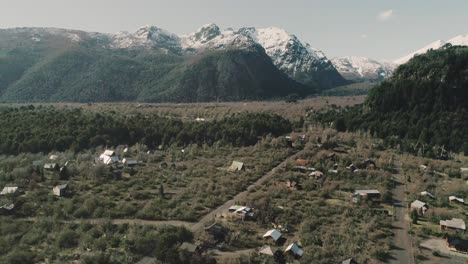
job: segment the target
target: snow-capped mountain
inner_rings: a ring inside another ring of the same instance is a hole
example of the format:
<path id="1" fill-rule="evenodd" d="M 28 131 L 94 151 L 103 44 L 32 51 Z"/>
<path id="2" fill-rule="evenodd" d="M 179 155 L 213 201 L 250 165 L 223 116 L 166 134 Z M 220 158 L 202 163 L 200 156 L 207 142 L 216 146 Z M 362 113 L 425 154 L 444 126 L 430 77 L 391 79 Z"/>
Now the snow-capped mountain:
<path id="1" fill-rule="evenodd" d="M 56 42 L 58 38 L 65 45 L 71 45 L 83 43 L 109 49 L 154 50 L 179 56 L 198 54 L 211 50 L 246 49 L 265 53 L 272 61 L 275 66 L 291 78 L 299 82 L 321 90 L 343 85 L 348 83 L 338 72 L 322 51 L 313 48 L 307 43 L 303 43 L 294 35 L 282 29 L 274 27 L 264 28 L 257 28 L 249 27 L 236 30 L 232 29 L 221 30 L 216 24 L 207 24 L 192 33 L 184 35 L 177 35 L 155 26 L 144 26 L 132 33 L 128 32 L 119 32 L 114 34 L 102 33 L 92 33 L 74 30 L 47 28 L 33 28 L 13 29 L 16 38 L 19 32 L 32 43 L 50 40 Z M 0 35 L 0 47 L 2 44 Z"/>
<path id="2" fill-rule="evenodd" d="M 231 48 L 251 49 L 256 48 L 263 48 L 267 54 L 278 68 L 292 78 L 302 83 L 327 88 L 345 84 L 346 80 L 337 72 L 330 60 L 328 60 L 324 53 L 319 50 L 311 48 L 309 44 L 301 42 L 296 36 L 289 33 L 282 29 L 273 27 L 258 29 L 250 27 L 237 30 L 230 29 L 222 30 L 216 24 L 206 24 L 193 33 L 180 36 L 175 35 L 156 27 L 144 27 L 133 33 L 122 32 L 115 34 L 112 38 L 111 48 L 158 48 L 168 52 L 177 51 L 187 54 L 201 52 L 208 50 L 215 50 Z"/>
<path id="3" fill-rule="evenodd" d="M 394 61 L 395 64 L 403 64 L 407 62 L 412 58 L 417 55 L 423 54 L 430 50 L 435 50 L 440 48 L 447 44 L 467 46 L 468 44 L 468 35 L 459 35 L 455 37 L 446 41 L 440 40 L 435 41 L 420 49 Z"/>
<path id="4" fill-rule="evenodd" d="M 336 58 L 332 59 L 332 63 L 338 71 L 345 79 L 356 82 L 371 81 L 381 81 L 386 78 L 391 76 L 393 72 L 397 65 L 391 62 L 381 62 L 367 58 L 363 57 L 358 57 L 352 56 L 350 57 L 346 57 Z"/>
<path id="5" fill-rule="evenodd" d="M 231 29 L 221 31 L 217 25 L 213 24 L 208 24 L 203 26 L 195 32 L 186 35 L 180 36 L 181 42 L 181 46 L 184 50 L 189 51 L 198 51 L 218 49 L 235 48 L 255 48 L 258 44 L 253 39 L 248 36 L 238 33 Z"/>
<path id="6" fill-rule="evenodd" d="M 310 47 L 309 43 L 303 43 L 295 36 L 282 29 L 274 27 L 257 29 L 255 28 L 243 28 L 239 29 L 238 34 L 242 34 L 249 37 L 264 48 L 267 53 L 277 67 L 291 77 L 301 82 L 308 83 L 316 83 L 320 85 L 324 84 L 323 80 L 310 78 L 312 79 L 303 78 L 306 76 L 311 76 L 321 74 L 330 76 L 334 75 L 338 75 L 335 68 L 322 51 Z M 335 81 L 344 83 L 341 77 Z"/>

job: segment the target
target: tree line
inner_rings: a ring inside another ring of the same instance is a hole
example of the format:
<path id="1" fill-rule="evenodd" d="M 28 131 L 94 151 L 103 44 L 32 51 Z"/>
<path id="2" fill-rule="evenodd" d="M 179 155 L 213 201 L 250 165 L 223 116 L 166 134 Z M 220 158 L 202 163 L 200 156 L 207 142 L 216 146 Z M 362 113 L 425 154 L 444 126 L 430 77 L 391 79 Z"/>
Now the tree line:
<path id="1" fill-rule="evenodd" d="M 54 150 L 60 151 L 69 150 L 78 151 L 99 146 L 106 146 L 110 147 L 125 144 L 132 145 L 136 143 L 144 144 L 151 148 L 156 148 L 161 145 L 166 146 L 174 144 L 181 146 L 192 144 L 229 144 L 235 146 L 245 146 L 255 144 L 260 137 L 270 134 L 277 136 L 290 132 L 293 124 L 278 115 L 265 113 L 244 113 L 234 114 L 223 119 L 203 122 L 185 121 L 175 118 L 168 118 L 155 115 L 145 115 L 140 113 L 129 115 L 113 112 L 89 112 L 79 108 L 67 109 L 60 109 L 52 107 L 35 107 L 31 105 L 18 108 L 4 108 L 0 110 L 0 133 L 2 137 L 0 144 L 0 154 L 15 154 L 23 152 L 48 152 Z"/>

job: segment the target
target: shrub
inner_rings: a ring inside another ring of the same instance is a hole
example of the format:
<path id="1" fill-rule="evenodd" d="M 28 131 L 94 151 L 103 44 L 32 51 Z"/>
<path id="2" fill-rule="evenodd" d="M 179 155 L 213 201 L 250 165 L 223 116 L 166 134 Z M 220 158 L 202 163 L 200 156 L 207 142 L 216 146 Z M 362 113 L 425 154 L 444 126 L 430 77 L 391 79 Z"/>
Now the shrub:
<path id="1" fill-rule="evenodd" d="M 74 231 L 69 229 L 65 229 L 59 234 L 57 240 L 57 244 L 59 248 L 71 248 L 77 246 L 78 242 L 78 238 L 79 238 L 78 234 Z"/>

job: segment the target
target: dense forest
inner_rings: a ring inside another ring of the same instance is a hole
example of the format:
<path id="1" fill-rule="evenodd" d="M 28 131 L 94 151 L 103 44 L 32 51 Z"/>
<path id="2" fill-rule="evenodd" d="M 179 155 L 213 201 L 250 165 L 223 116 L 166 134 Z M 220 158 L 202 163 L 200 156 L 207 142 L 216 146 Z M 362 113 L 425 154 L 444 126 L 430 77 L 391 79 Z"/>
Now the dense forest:
<path id="1" fill-rule="evenodd" d="M 442 158 L 447 157 L 444 150 L 457 151 L 463 151 L 468 155 L 468 121 L 467 117 L 468 105 L 468 47 L 446 45 L 442 49 L 430 51 L 426 54 L 414 57 L 411 61 L 399 67 L 392 78 L 382 83 L 371 90 L 368 97 L 363 105 L 342 109 L 334 108 L 328 111 L 318 113 L 315 118 L 321 123 L 332 123 L 338 131 L 366 131 L 377 137 L 385 138 L 388 144 L 395 146 L 399 145 L 402 150 L 413 152 L 423 151 L 425 156 Z"/>
<path id="2" fill-rule="evenodd" d="M 184 122 L 179 119 L 161 117 L 156 115 L 146 116 L 141 114 L 125 115 L 114 112 L 97 113 L 87 112 L 79 108 L 69 109 L 59 109 L 52 107 L 44 107 L 24 106 L 20 108 L 5 108 L 0 110 L 0 134 L 2 134 L 2 140 L 0 144 L 0 154 L 15 154 L 23 152 L 47 152 L 53 150 L 63 151 L 69 149 L 76 151 L 98 146 L 116 146 L 122 144 L 129 144 L 142 143 L 152 148 L 171 145 L 206 144 L 211 145 L 215 143 L 243 146 L 256 144 L 259 137 L 269 134 L 276 136 L 291 132 L 292 126 L 289 121 L 277 115 L 261 113 L 245 113 L 235 114 L 218 121 L 194 122 L 196 121 Z"/>

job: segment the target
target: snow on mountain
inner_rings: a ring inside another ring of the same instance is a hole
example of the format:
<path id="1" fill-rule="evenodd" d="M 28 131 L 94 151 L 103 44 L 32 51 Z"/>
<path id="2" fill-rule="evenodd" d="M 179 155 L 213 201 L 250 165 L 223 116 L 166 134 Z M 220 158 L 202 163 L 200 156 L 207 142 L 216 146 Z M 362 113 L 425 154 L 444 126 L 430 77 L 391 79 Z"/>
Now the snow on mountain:
<path id="1" fill-rule="evenodd" d="M 112 36 L 112 40 L 111 47 L 114 48 L 128 49 L 141 48 L 159 48 L 167 52 L 172 51 L 176 51 L 180 50 L 180 40 L 178 36 L 160 28 L 153 26 L 145 26 L 138 29 L 135 33 L 121 32 L 116 33 Z"/>
<path id="2" fill-rule="evenodd" d="M 181 45 L 184 50 L 194 50 L 217 49 L 221 49 L 230 47 L 245 48 L 251 48 L 257 45 L 254 40 L 244 35 L 238 33 L 231 29 L 221 31 L 217 25 L 213 24 L 208 24 L 203 26 L 195 32 L 180 37 L 181 41 Z"/>
<path id="3" fill-rule="evenodd" d="M 468 35 L 459 35 L 455 37 L 447 41 L 447 42 L 452 44 L 453 45 L 468 46 Z"/>
<path id="4" fill-rule="evenodd" d="M 287 72 L 291 76 L 293 76 L 300 72 L 306 71 L 318 66 L 320 64 L 327 64 L 328 60 L 324 54 L 324 53 L 316 49 L 311 48 L 309 44 L 304 44 L 295 36 L 282 29 L 274 27 L 257 29 L 253 28 L 241 28 L 238 32 L 244 35 L 249 36 L 264 48 L 266 52 L 271 58 L 274 64 L 279 68 Z"/>
<path id="5" fill-rule="evenodd" d="M 274 27 L 257 29 L 250 27 L 237 30 L 231 29 L 221 30 L 216 24 L 206 24 L 193 33 L 180 36 L 154 26 L 143 26 L 133 33 L 125 32 L 119 32 L 114 34 L 98 33 L 90 33 L 76 30 L 35 28 L 17 29 L 25 31 L 25 37 L 32 42 L 38 42 L 47 39 L 47 35 L 60 35 L 65 42 L 81 43 L 90 40 L 101 47 L 115 49 L 153 49 L 172 54 L 181 55 L 199 53 L 209 50 L 215 50 L 232 48 L 264 51 L 271 59 L 275 66 L 290 77 L 302 83 L 324 89 L 345 84 L 346 80 L 338 73 L 331 62 L 322 51 L 312 48 L 309 44 L 301 42 L 296 36 L 282 29 Z"/>
<path id="6" fill-rule="evenodd" d="M 57 37 L 62 38 L 62 40 L 71 41 L 69 42 L 78 43 L 90 39 L 101 39 L 106 37 L 106 34 L 94 32 L 88 32 L 76 30 L 71 30 L 67 29 L 44 27 L 45 28 L 37 27 L 20 27 L 18 28 L 2 29 L 3 34 L 14 34 L 18 38 L 24 37 L 25 40 L 28 39 L 34 42 L 40 42 L 44 40 L 49 39 L 53 36 L 55 40 L 58 40 Z"/>
<path id="7" fill-rule="evenodd" d="M 412 58 L 417 55 L 423 54 L 432 49 L 435 50 L 440 48 L 449 43 L 453 45 L 457 45 L 468 46 L 468 35 L 459 35 L 455 37 L 446 41 L 440 40 L 438 40 L 418 50 L 398 59 L 393 62 L 396 64 L 403 64 L 407 62 Z"/>
<path id="8" fill-rule="evenodd" d="M 345 57 L 337 58 L 332 59 L 332 63 L 338 71 L 345 79 L 358 82 L 365 81 L 380 81 L 392 75 L 394 70 L 397 65 L 391 62 L 381 62 L 367 58 L 363 57 L 358 57 L 353 56 L 349 57 Z"/>
<path id="9" fill-rule="evenodd" d="M 249 27 L 238 29 L 238 33 L 249 37 L 262 46 L 267 54 L 278 68 L 292 78 L 302 83 L 316 85 L 322 87 L 326 87 L 342 85 L 346 82 L 337 71 L 322 51 L 313 48 L 307 43 L 303 43 L 295 36 L 282 29 L 274 27 L 256 29 L 256 28 Z"/>
<path id="10" fill-rule="evenodd" d="M 438 49 L 445 45 L 447 43 L 446 42 L 442 40 L 438 40 L 420 49 L 405 56 L 394 61 L 394 63 L 399 64 L 403 64 L 407 62 L 412 58 L 417 55 L 423 54 L 432 49 Z"/>

